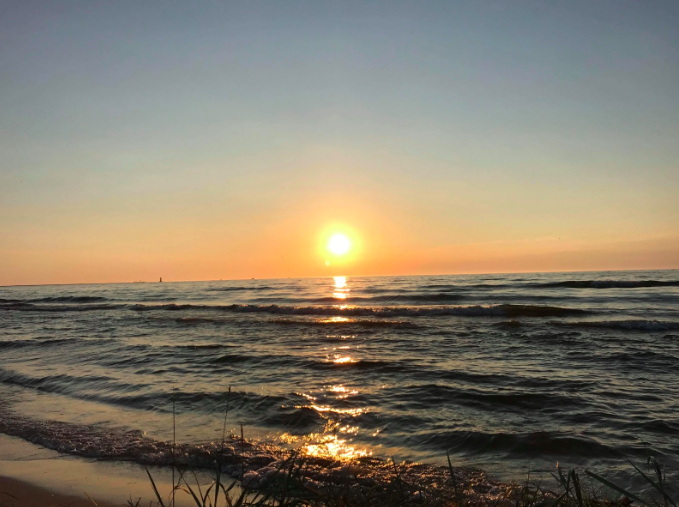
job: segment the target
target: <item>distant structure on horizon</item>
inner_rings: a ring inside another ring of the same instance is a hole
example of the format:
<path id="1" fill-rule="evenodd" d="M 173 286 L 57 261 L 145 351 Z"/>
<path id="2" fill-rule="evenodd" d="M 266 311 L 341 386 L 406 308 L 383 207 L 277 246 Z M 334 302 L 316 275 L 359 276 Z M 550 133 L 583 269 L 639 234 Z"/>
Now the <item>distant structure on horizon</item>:
<path id="1" fill-rule="evenodd" d="M 159 282 L 160 283 L 162 283 L 163 282 L 162 277 L 160 277 Z"/>

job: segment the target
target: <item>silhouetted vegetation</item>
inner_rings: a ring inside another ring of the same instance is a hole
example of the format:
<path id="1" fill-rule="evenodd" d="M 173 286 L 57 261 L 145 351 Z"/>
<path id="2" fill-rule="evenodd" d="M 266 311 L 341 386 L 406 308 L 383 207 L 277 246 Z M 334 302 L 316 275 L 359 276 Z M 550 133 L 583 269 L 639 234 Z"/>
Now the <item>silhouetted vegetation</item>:
<path id="1" fill-rule="evenodd" d="M 219 481 L 218 476 L 205 488 L 191 470 L 178 468 L 178 481 L 173 490 L 189 494 L 197 507 L 216 507 L 221 504 L 230 507 L 261 507 L 268 506 L 291 507 L 366 507 L 370 506 L 475 507 L 627 507 L 634 505 L 646 507 L 678 507 L 668 491 L 662 467 L 653 457 L 647 462 L 653 471 L 649 475 L 635 465 L 631 465 L 649 485 L 654 494 L 636 493 L 588 470 L 583 473 L 600 487 L 584 487 L 579 473 L 573 469 L 565 471 L 558 467 L 553 475 L 557 488 L 547 488 L 539 481 L 531 481 L 529 477 L 524 484 L 494 484 L 488 489 L 473 481 L 479 476 L 469 476 L 454 469 L 449 460 L 447 474 L 442 482 L 414 483 L 403 470 L 403 466 L 391 461 L 393 472 L 388 480 L 376 481 L 368 475 L 362 477 L 357 466 L 345 465 L 340 473 L 321 485 L 307 473 L 314 468 L 314 459 L 293 452 L 289 458 L 278 464 L 274 471 L 252 486 L 245 480 Z M 172 493 L 162 496 L 149 472 L 149 478 L 158 503 L 162 507 L 172 507 Z M 139 507 L 139 503 L 127 502 L 132 507 Z"/>

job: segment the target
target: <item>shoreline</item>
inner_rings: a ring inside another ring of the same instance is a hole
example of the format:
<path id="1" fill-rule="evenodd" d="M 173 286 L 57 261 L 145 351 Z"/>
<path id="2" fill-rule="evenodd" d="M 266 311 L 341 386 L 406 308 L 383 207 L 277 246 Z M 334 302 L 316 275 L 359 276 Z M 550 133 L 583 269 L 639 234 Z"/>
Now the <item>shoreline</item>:
<path id="1" fill-rule="evenodd" d="M 49 507 L 53 506 L 92 507 L 92 499 L 99 507 L 114 507 L 125 506 L 131 497 L 135 502 L 140 498 L 139 506 L 148 506 L 150 501 L 156 501 L 144 467 L 134 463 L 123 461 L 88 459 L 84 457 L 61 453 L 27 441 L 21 438 L 0 433 L 0 494 L 0 507 Z M 172 490 L 171 470 L 162 467 L 149 467 L 159 489 L 164 495 Z M 196 506 L 187 496 L 184 500 L 178 495 L 176 505 L 180 507 Z M 208 474 L 198 474 L 203 483 L 208 480 Z"/>
<path id="2" fill-rule="evenodd" d="M 364 278 L 417 277 L 448 276 L 455 277 L 478 276 L 514 275 L 549 274 L 568 274 L 591 273 L 623 273 L 669 271 L 679 271 L 679 267 L 662 268 L 626 268 L 607 270 L 602 271 L 598 269 L 529 271 L 473 272 L 451 273 L 425 273 L 400 275 L 396 274 L 382 274 L 378 275 L 356 274 L 346 276 L 354 278 Z M 302 280 L 331 278 L 335 276 L 325 273 L 312 276 L 296 276 L 227 278 L 194 280 L 174 280 L 159 282 L 154 280 L 142 281 L 76 282 L 36 283 L 0 285 L 0 288 L 25 287 L 66 286 L 89 285 L 115 285 L 145 283 L 151 284 L 166 283 L 226 282 L 258 281 L 277 280 Z"/>
<path id="3" fill-rule="evenodd" d="M 58 452 L 15 436 L 0 434 L 0 491 L 18 497 L 18 501 L 6 495 L 0 501 L 0 506 L 7 507 L 38 505 L 66 505 L 75 500 L 74 506 L 94 505 L 88 496 L 102 507 L 125 505 L 128 499 L 142 499 L 139 505 L 147 505 L 149 500 L 156 502 L 144 465 L 130 461 L 93 458 Z M 359 458 L 348 462 L 319 457 L 303 457 L 304 487 L 320 498 L 347 489 L 354 498 L 370 498 L 370 494 L 382 498 L 395 495 L 394 485 L 398 484 L 398 495 L 407 494 L 409 502 L 426 498 L 431 502 L 452 499 L 455 493 L 448 468 L 412 462 L 397 463 L 372 457 Z M 225 447 L 222 471 L 229 477 L 228 482 L 234 481 L 252 491 L 264 491 L 282 478 L 293 477 L 297 452 L 281 449 L 274 451 L 268 446 L 231 440 Z M 491 481 L 482 470 L 455 468 L 455 483 L 463 486 L 469 503 L 475 505 L 495 505 L 499 507 L 508 507 L 513 504 L 508 500 L 519 487 L 515 484 Z M 172 489 L 171 464 L 158 462 L 158 466 L 148 465 L 159 491 L 166 497 Z M 191 461 L 178 444 L 177 449 L 177 469 L 188 469 Z M 176 507 L 187 507 L 195 504 L 189 495 L 182 492 L 176 496 Z M 214 470 L 197 470 L 202 486 L 209 485 L 214 477 Z M 25 503 L 32 499 L 53 503 Z"/>
<path id="4" fill-rule="evenodd" d="M 224 453 L 214 457 L 225 477 L 220 480 L 226 488 L 226 503 L 247 506 L 269 505 L 268 501 L 285 505 L 365 507 L 376 505 L 399 505 L 403 507 L 545 507 L 629 507 L 633 505 L 661 505 L 657 499 L 646 501 L 585 470 L 580 475 L 574 470 L 556 470 L 554 491 L 540 477 L 518 482 L 501 482 L 490 479 L 484 471 L 470 468 L 437 466 L 406 461 L 401 463 L 368 456 L 347 461 L 304 455 L 298 451 L 281 450 L 273 452 L 271 448 L 232 437 L 223 447 Z M 161 495 L 165 505 L 176 507 L 195 506 L 197 502 L 188 491 L 209 491 L 215 479 L 215 469 L 196 470 L 190 466 L 190 455 L 182 453 L 181 444 L 176 447 L 172 463 L 145 466 L 122 459 L 94 459 L 51 450 L 20 438 L 0 433 L 0 507 L 83 507 L 95 505 L 105 507 L 158 505 L 155 494 Z M 674 489 L 661 481 L 659 491 L 667 490 L 674 497 Z M 177 496 L 170 502 L 174 484 Z M 598 488 L 592 488 L 593 480 L 599 481 Z M 609 487 L 604 495 L 601 483 Z M 241 454 L 234 453 L 236 446 L 241 450 Z"/>

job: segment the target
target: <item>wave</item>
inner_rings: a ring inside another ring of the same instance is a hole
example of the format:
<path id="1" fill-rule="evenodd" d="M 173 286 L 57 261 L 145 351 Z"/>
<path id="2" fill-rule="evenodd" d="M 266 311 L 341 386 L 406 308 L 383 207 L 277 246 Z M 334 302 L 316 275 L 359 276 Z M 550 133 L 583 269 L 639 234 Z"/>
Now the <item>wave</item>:
<path id="1" fill-rule="evenodd" d="M 643 319 L 634 319 L 630 320 L 587 321 L 567 322 L 550 322 L 549 324 L 562 327 L 589 328 L 594 328 L 618 330 L 631 331 L 660 332 L 679 330 L 679 322 L 673 321 L 645 320 Z"/>
<path id="2" fill-rule="evenodd" d="M 433 289 L 441 291 L 467 291 L 471 289 L 478 290 L 489 290 L 513 288 L 571 288 L 594 289 L 629 288 L 677 287 L 679 287 L 679 281 L 675 280 L 666 281 L 660 280 L 570 280 L 555 282 L 528 282 L 516 280 L 516 283 L 458 284 L 432 284 L 420 286 L 423 289 Z"/>
<path id="3" fill-rule="evenodd" d="M 384 372 L 392 371 L 393 372 L 405 372 L 409 367 L 402 362 L 396 361 L 364 360 L 355 360 L 357 361 L 343 362 L 334 362 L 330 361 L 320 362 L 314 362 L 309 365 L 311 368 L 319 370 L 333 369 L 350 370 L 378 370 Z"/>
<path id="4" fill-rule="evenodd" d="M 326 421 L 318 411 L 308 407 L 288 407 L 284 406 L 276 413 L 264 418 L 260 423 L 265 426 L 276 428 L 282 427 L 288 430 L 295 430 L 295 433 L 307 431 L 321 427 Z"/>
<path id="5" fill-rule="evenodd" d="M 130 309 L 138 312 L 159 311 L 218 311 L 234 313 L 265 313 L 281 315 L 297 315 L 339 317 L 443 317 L 448 316 L 471 317 L 560 317 L 590 314 L 590 311 L 572 308 L 538 305 L 506 304 L 492 305 L 425 307 L 365 307 L 319 306 L 259 305 L 242 304 L 222 305 L 173 304 L 95 304 L 46 306 L 24 303 L 3 305 L 3 309 L 22 311 L 67 312 Z"/>
<path id="6" fill-rule="evenodd" d="M 542 456 L 547 455 L 589 457 L 600 459 L 605 457 L 616 458 L 623 456 L 622 450 L 601 443 L 594 439 L 562 433 L 552 433 L 544 431 L 520 433 L 492 433 L 477 431 L 450 431 L 434 434 L 423 443 L 428 447 L 437 449 L 446 448 L 452 452 L 469 455 L 481 455 L 489 453 L 502 453 L 509 456 Z"/>
<path id="7" fill-rule="evenodd" d="M 231 322 L 229 320 L 222 318 L 220 319 L 200 317 L 183 317 L 174 319 L 175 323 L 184 325 L 189 326 L 193 326 L 208 325 L 212 324 L 221 325 L 228 324 Z"/>
<path id="8" fill-rule="evenodd" d="M 121 304 L 73 304 L 69 305 L 65 304 L 51 305 L 39 305 L 31 303 L 19 302 L 18 303 L 4 304 L 0 307 L 3 310 L 8 310 L 32 312 L 50 312 L 54 313 L 59 312 L 83 312 L 90 311 L 113 310 L 117 310 L 127 308 L 127 305 Z"/>
<path id="9" fill-rule="evenodd" d="M 0 433 L 19 437 L 44 447 L 65 453 L 92 458 L 101 458 L 131 461 L 144 465 L 169 466 L 177 462 L 192 468 L 205 468 L 212 469 L 218 455 L 227 473 L 238 464 L 238 472 L 256 469 L 273 462 L 277 459 L 277 452 L 259 450 L 256 456 L 244 455 L 238 456 L 236 446 L 242 448 L 245 444 L 249 448 L 254 445 L 229 437 L 224 446 L 219 442 L 199 444 L 176 443 L 148 438 L 142 431 L 123 428 L 103 428 L 97 425 L 77 424 L 51 420 L 47 421 L 7 413 L 0 415 Z"/>
<path id="10" fill-rule="evenodd" d="M 74 338 L 56 338 L 54 339 L 34 339 L 22 340 L 0 341 L 0 349 L 9 349 L 29 347 L 33 346 L 44 347 L 76 342 L 81 341 Z"/>
<path id="11" fill-rule="evenodd" d="M 436 289 L 442 291 L 467 290 L 472 289 L 483 289 L 492 290 L 500 288 L 504 288 L 515 287 L 516 285 L 504 283 L 492 283 L 488 284 L 480 283 L 475 284 L 430 284 L 421 286 L 422 288 L 427 289 Z"/>
<path id="12" fill-rule="evenodd" d="M 147 387 L 141 384 L 125 384 L 105 376 L 73 376 L 65 374 L 36 377 L 8 370 L 0 369 L 0 383 L 22 387 L 39 391 L 63 395 L 78 399 L 94 401 L 143 410 L 151 410 L 161 412 L 171 412 L 173 401 L 184 410 L 209 412 L 223 410 L 228 399 L 234 411 L 245 411 L 255 417 L 270 412 L 290 400 L 286 397 L 273 395 L 262 395 L 245 391 L 223 391 L 216 389 L 210 392 L 167 392 L 139 393 Z"/>
<path id="13" fill-rule="evenodd" d="M 194 345 L 188 344 L 184 345 L 176 345 L 171 347 L 180 349 L 199 350 L 206 350 L 226 348 L 230 348 L 233 346 L 226 344 L 196 344 Z"/>
<path id="14" fill-rule="evenodd" d="M 5 349 L 12 349 L 25 347 L 34 345 L 33 340 L 16 340 L 12 341 L 0 341 L 0 350 Z"/>
<path id="15" fill-rule="evenodd" d="M 516 329 L 521 327 L 524 325 L 519 321 L 515 320 L 511 320 L 509 321 L 502 321 L 495 324 L 493 325 L 496 327 L 508 329 Z"/>
<path id="16" fill-rule="evenodd" d="M 608 289 L 615 288 L 641 288 L 664 287 L 679 287 L 679 281 L 670 281 L 648 280 L 639 281 L 631 280 L 573 280 L 569 281 L 556 282 L 535 284 L 536 287 L 555 288 L 563 287 L 570 288 Z"/>
<path id="17" fill-rule="evenodd" d="M 455 302 L 465 299 L 463 295 L 453 294 L 440 293 L 436 294 L 410 294 L 406 295 L 400 294 L 394 294 L 382 296 L 364 297 L 349 297 L 341 299 L 330 296 L 305 301 L 316 303 L 326 303 L 345 304 L 351 302 L 380 302 L 393 303 L 406 302 L 432 304 L 438 303 Z"/>
<path id="18" fill-rule="evenodd" d="M 22 303 L 23 301 L 24 300 L 12 299 L 0 298 L 0 304 L 13 304 Z"/>
<path id="19" fill-rule="evenodd" d="M 0 298 L 0 304 L 16 304 L 21 305 L 21 304 L 44 303 L 95 303 L 109 301 L 109 298 L 98 296 L 52 296 L 48 297 L 31 299 L 8 299 Z"/>
<path id="20" fill-rule="evenodd" d="M 108 301 L 109 299 L 104 297 L 96 296 L 56 296 L 52 297 L 47 297 L 36 299 L 31 299 L 24 302 L 37 303 L 94 303 Z"/>
<path id="21" fill-rule="evenodd" d="M 98 459 L 110 459 L 135 462 L 142 465 L 184 467 L 190 469 L 206 469 L 214 471 L 215 463 L 219 461 L 222 473 L 241 480 L 252 490 L 264 488 L 279 474 L 283 479 L 289 475 L 285 469 L 295 452 L 282 448 L 278 441 L 251 441 L 229 434 L 223 442 L 215 441 L 199 444 L 158 440 L 145 435 L 142 431 L 123 427 L 106 427 L 24 417 L 11 413 L 0 414 L 0 432 L 19 437 L 46 448 L 69 454 Z M 346 461 L 329 454 L 325 456 L 308 457 L 306 461 L 310 466 L 304 470 L 309 484 L 334 492 L 344 485 L 351 472 Z M 376 457 L 359 458 L 361 468 L 369 478 L 351 491 L 358 498 L 373 498 L 375 489 L 384 490 L 393 482 L 393 472 L 388 462 Z M 410 481 L 426 478 L 429 483 L 445 483 L 448 479 L 447 468 L 418 464 L 416 470 L 404 470 L 403 475 Z M 306 409 L 283 417 L 283 423 L 290 420 L 292 429 L 302 426 L 314 427 L 318 419 L 313 410 Z M 469 477 L 480 477 L 479 472 L 470 470 L 456 471 L 456 475 L 465 483 L 471 482 Z M 487 490 L 491 487 L 484 482 L 475 481 Z"/>
<path id="22" fill-rule="evenodd" d="M 72 376 L 67 374 L 49 375 L 41 377 L 35 377 L 8 370 L 4 370 L 0 369 L 0 382 L 6 384 L 19 386 L 44 392 L 69 395 L 73 394 L 82 399 L 98 399 L 98 395 L 90 395 L 86 393 L 86 388 L 97 388 L 107 390 L 124 392 L 126 388 L 131 387 L 115 383 L 110 377 L 91 375 L 79 376 Z"/>
<path id="23" fill-rule="evenodd" d="M 218 364 L 224 364 L 241 363 L 255 361 L 259 358 L 253 356 L 248 356 L 240 354 L 224 354 L 211 360 L 211 363 Z"/>
<path id="24" fill-rule="evenodd" d="M 463 306 L 424 308 L 398 307 L 353 307 L 331 306 L 308 306 L 260 305 L 237 304 L 220 306 L 200 305 L 178 305 L 174 304 L 162 305 L 137 305 L 129 307 L 137 311 L 144 311 L 165 310 L 169 311 L 192 310 L 216 310 L 237 313 L 265 313 L 289 315 L 327 316 L 382 317 L 401 316 L 405 317 L 432 316 L 493 317 L 549 317 L 579 315 L 591 313 L 586 310 L 571 308 L 536 305 L 505 304 L 485 306 Z"/>
<path id="25" fill-rule="evenodd" d="M 370 328 L 392 327 L 411 328 L 418 328 L 422 327 L 411 322 L 405 321 L 384 320 L 364 319 L 356 319 L 336 320 L 332 319 L 316 320 L 297 319 L 285 318 L 278 318 L 268 321 L 271 323 L 281 325 L 312 326 L 356 326 Z"/>
<path id="26" fill-rule="evenodd" d="M 557 382 L 539 387 L 539 391 L 518 390 L 511 392 L 496 390 L 501 387 L 506 388 L 507 382 L 492 382 L 486 382 L 489 390 L 472 389 L 436 384 L 429 384 L 409 386 L 401 391 L 393 394 L 391 398 L 394 401 L 407 402 L 411 407 L 424 409 L 440 405 L 448 406 L 453 405 L 465 406 L 490 411 L 506 410 L 529 411 L 533 412 L 547 410 L 551 410 L 554 406 L 575 408 L 583 406 L 584 402 L 576 397 L 555 392 L 548 392 L 549 388 L 556 389 L 560 387 Z M 540 384 L 526 379 L 523 383 Z M 470 378 L 471 382 L 477 383 L 477 378 Z M 577 384 L 570 388 L 575 391 Z M 473 377 L 477 375 L 468 375 Z"/>
<path id="27" fill-rule="evenodd" d="M 250 287 L 240 286 L 236 286 L 232 287 L 224 287 L 207 289 L 211 292 L 222 292 L 255 291 L 260 291 L 275 290 L 273 287 L 265 286 Z"/>

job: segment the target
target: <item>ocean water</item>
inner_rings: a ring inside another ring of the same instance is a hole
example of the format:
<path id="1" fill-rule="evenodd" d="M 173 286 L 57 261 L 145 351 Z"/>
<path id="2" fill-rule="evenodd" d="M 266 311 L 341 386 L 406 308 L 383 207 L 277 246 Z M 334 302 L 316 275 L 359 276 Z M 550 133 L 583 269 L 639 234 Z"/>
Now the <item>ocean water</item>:
<path id="1" fill-rule="evenodd" d="M 638 463 L 653 455 L 666 465 L 668 477 L 679 477 L 679 271 L 645 271 L 455 276 L 359 277 L 160 283 L 0 287 L 0 430 L 55 449 L 97 457 L 135 459 L 145 453 L 144 438 L 170 438 L 175 407 L 177 439 L 188 448 L 219 439 L 228 398 L 228 429 L 273 446 L 301 447 L 311 454 L 347 458 L 369 455 L 441 463 L 448 450 L 455 464 L 484 468 L 500 479 L 521 479 L 528 470 L 547 473 L 559 464 L 624 474 L 630 458 Z"/>

